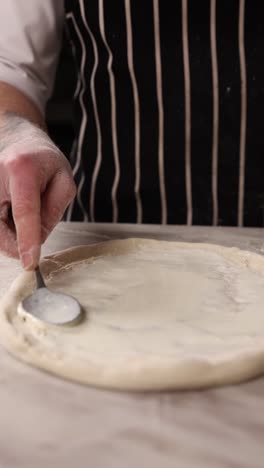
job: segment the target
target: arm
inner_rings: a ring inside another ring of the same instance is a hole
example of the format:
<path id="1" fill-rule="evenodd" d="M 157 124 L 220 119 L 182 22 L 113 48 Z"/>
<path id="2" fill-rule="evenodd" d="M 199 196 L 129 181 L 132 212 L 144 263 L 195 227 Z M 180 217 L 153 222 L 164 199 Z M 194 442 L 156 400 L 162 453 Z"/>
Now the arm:
<path id="1" fill-rule="evenodd" d="M 27 0 L 25 1 L 17 0 L 0 1 L 0 81 L 12 85 L 33 101 L 43 114 L 45 113 L 45 105 L 52 92 L 54 80 L 61 44 L 63 24 L 64 22 L 64 0 Z"/>
<path id="2" fill-rule="evenodd" d="M 44 129 L 46 128 L 45 121 L 44 117 L 37 105 L 31 99 L 18 89 L 12 85 L 0 81 L 0 126 L 3 119 L 6 113 L 13 113 L 22 117 L 39 126 Z"/>
<path id="3" fill-rule="evenodd" d="M 42 129 L 45 129 L 44 112 L 46 102 L 51 93 L 59 53 L 63 19 L 63 0 L 28 0 L 24 3 L 19 0 L 11 0 L 0 3 L 0 176 L 0 250 L 9 255 L 20 257 L 25 268 L 34 268 L 39 260 L 41 244 L 62 216 L 65 209 L 76 193 L 70 167 L 66 159 Z M 14 223 L 11 222 L 9 216 L 10 208 L 12 208 Z"/>

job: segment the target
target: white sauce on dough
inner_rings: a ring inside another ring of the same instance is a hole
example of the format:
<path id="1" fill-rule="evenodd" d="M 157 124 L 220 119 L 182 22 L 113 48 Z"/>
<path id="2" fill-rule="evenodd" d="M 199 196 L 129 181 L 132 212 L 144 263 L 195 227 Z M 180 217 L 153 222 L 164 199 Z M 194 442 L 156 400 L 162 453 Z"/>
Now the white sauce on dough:
<path id="1" fill-rule="evenodd" d="M 11 352 L 30 363 L 60 375 L 80 382 L 112 388 L 131 389 L 193 388 L 239 381 L 260 374 L 264 369 L 264 258 L 255 254 L 217 246 L 156 241 L 143 241 L 128 240 L 105 242 L 101 255 L 99 245 L 93 253 L 93 246 L 87 247 L 87 260 L 76 261 L 76 249 L 72 249 L 72 264 L 61 265 L 56 259 L 48 261 L 47 285 L 55 291 L 67 293 L 77 298 L 85 311 L 84 321 L 72 328 L 49 326 L 28 317 L 24 322 L 16 311 L 17 301 L 28 293 L 29 276 L 24 276 L 12 290 L 3 306 L 4 310 L 0 322 L 0 330 L 4 330 L 1 323 L 6 323 L 7 339 L 0 333 L 0 340 Z M 59 258 L 63 260 L 63 252 Z"/>

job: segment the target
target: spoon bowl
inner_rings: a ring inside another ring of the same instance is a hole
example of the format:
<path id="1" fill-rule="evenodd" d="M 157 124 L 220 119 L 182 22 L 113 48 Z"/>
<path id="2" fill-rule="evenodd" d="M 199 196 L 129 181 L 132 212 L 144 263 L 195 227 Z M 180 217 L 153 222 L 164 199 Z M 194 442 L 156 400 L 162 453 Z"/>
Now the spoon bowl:
<path id="1" fill-rule="evenodd" d="M 63 293 L 53 292 L 47 288 L 39 268 L 38 266 L 36 270 L 37 289 L 29 296 L 22 300 L 19 306 L 19 311 L 24 314 L 27 313 L 44 322 L 54 325 L 74 325 L 80 321 L 82 316 L 82 311 L 81 306 L 77 300 L 71 296 Z"/>

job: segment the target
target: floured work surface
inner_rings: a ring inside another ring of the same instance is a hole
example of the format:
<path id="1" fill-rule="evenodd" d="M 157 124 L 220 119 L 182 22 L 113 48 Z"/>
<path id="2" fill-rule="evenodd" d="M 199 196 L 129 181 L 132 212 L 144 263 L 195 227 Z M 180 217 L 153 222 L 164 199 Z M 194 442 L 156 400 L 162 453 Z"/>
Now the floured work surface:
<path id="1" fill-rule="evenodd" d="M 17 279 L 2 302 L 2 313 L 0 317 L 0 342 L 13 354 L 27 362 L 61 376 L 84 383 L 110 388 L 144 390 L 190 388 L 198 388 L 237 382 L 259 375 L 264 371 L 264 316 L 263 312 L 264 294 L 264 258 L 256 254 L 235 249 L 206 244 L 191 244 L 149 240 L 129 239 L 106 242 L 99 244 L 71 249 L 52 256 L 43 261 L 42 269 L 49 287 L 54 290 L 68 293 L 76 297 L 85 309 L 85 318 L 79 326 L 65 328 L 46 325 L 28 316 L 23 318 L 17 314 L 17 306 L 21 299 L 31 293 L 35 286 L 34 275 L 26 272 Z"/>

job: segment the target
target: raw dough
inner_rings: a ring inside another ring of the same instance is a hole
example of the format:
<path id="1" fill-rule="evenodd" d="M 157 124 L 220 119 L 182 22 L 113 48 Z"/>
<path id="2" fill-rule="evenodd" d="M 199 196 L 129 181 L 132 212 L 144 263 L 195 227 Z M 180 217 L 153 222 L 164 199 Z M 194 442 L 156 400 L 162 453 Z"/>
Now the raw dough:
<path id="1" fill-rule="evenodd" d="M 29 363 L 58 375 L 84 383 L 109 388 L 141 390 L 197 388 L 238 382 L 261 374 L 264 370 L 264 257 L 234 248 L 221 247 L 214 245 L 181 243 L 138 239 L 112 241 L 70 249 L 46 258 L 42 263 L 42 270 L 51 289 L 72 294 L 80 301 L 86 311 L 84 322 L 74 327 L 49 326 L 32 317 L 18 314 L 17 309 L 18 303 L 35 288 L 35 279 L 33 273 L 23 273 L 15 282 L 2 302 L 0 318 L 0 341 L 12 354 Z"/>

